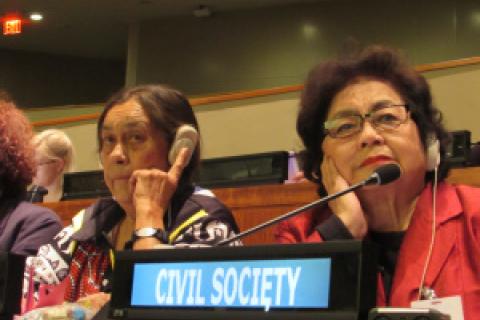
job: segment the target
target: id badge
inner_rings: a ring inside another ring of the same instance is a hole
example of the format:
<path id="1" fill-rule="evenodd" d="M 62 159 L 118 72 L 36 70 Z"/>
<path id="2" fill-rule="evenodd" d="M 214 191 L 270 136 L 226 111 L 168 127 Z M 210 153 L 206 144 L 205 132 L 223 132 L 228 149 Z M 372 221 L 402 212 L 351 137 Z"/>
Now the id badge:
<path id="1" fill-rule="evenodd" d="M 437 298 L 428 300 L 419 300 L 411 302 L 411 308 L 425 308 L 434 309 L 442 313 L 450 316 L 451 320 L 464 320 L 463 311 L 462 301 L 460 296 L 457 295 L 455 296 L 441 298 Z"/>

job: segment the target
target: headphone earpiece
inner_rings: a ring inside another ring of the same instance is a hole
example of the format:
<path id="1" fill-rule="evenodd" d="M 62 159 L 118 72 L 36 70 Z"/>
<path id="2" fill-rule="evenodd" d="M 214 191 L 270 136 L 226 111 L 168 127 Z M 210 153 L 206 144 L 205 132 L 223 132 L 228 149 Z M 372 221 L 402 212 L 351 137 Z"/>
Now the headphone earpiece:
<path id="1" fill-rule="evenodd" d="M 429 137 L 427 140 L 427 148 L 426 153 L 427 171 L 429 172 L 433 171 L 439 166 L 441 158 L 440 155 L 440 144 L 438 139 L 434 136 L 433 137 Z"/>
<path id="2" fill-rule="evenodd" d="M 190 125 L 184 124 L 177 129 L 176 134 L 168 155 L 168 160 L 170 165 L 173 165 L 179 153 L 182 148 L 187 148 L 189 152 L 188 158 L 188 162 L 189 162 L 193 154 L 198 142 L 198 132 L 194 127 Z"/>

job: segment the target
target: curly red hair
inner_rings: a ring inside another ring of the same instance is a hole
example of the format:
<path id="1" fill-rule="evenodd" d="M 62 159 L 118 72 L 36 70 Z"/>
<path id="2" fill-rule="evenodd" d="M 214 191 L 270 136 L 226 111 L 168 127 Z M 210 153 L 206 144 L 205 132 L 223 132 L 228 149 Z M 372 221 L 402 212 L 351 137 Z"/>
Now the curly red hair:
<path id="1" fill-rule="evenodd" d="M 2 192 L 1 198 L 22 196 L 25 192 L 27 187 L 31 182 L 35 172 L 34 150 L 31 142 L 33 135 L 32 127 L 29 121 L 26 117 L 14 104 L 10 99 L 0 99 L 0 189 Z"/>

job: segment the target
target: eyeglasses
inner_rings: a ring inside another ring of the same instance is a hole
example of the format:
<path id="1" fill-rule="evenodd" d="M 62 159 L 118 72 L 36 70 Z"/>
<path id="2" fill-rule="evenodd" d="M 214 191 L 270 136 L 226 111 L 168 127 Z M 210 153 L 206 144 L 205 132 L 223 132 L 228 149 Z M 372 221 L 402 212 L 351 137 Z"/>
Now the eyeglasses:
<path id="1" fill-rule="evenodd" d="M 374 128 L 383 131 L 394 130 L 409 119 L 410 112 L 407 104 L 397 104 L 389 103 L 377 107 L 372 111 L 363 115 L 354 113 L 343 115 L 333 119 L 324 122 L 324 132 L 333 138 L 346 138 L 362 131 L 365 121 L 369 121 Z"/>

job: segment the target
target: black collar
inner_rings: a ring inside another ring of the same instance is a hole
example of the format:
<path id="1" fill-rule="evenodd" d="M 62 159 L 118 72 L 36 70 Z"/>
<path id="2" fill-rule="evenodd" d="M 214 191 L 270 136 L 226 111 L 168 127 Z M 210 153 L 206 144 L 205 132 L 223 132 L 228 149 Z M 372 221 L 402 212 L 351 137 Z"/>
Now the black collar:
<path id="1" fill-rule="evenodd" d="M 111 198 L 104 198 L 99 200 L 92 206 L 86 209 L 83 218 L 82 227 L 72 235 L 72 239 L 78 241 L 86 241 L 97 240 L 103 238 L 103 233 L 107 233 L 109 232 L 125 217 L 125 212 L 116 201 Z"/>

